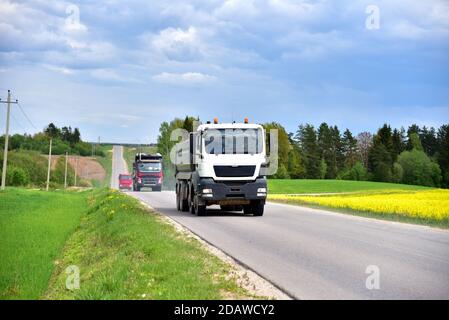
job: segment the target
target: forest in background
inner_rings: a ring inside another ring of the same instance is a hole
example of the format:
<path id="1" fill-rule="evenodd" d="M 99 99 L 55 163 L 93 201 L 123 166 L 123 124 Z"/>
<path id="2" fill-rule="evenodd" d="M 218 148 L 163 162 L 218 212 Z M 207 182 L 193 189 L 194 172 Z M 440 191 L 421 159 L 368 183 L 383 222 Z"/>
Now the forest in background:
<path id="1" fill-rule="evenodd" d="M 449 188 L 449 125 L 446 124 L 437 129 L 430 127 L 420 127 L 415 124 L 406 128 L 393 128 L 386 123 L 374 134 L 365 131 L 355 135 L 348 129 L 341 131 L 338 127 L 323 123 L 317 128 L 310 124 L 300 124 L 296 132 L 290 134 L 280 123 L 273 122 L 262 124 L 267 131 L 274 129 L 278 130 L 279 165 L 277 173 L 269 178 L 278 179 L 336 179 L 366 181 L 389 182 Z M 197 118 L 187 116 L 183 119 L 179 118 L 161 124 L 157 144 L 158 150 L 164 157 L 165 174 L 169 177 L 174 176 L 174 169 L 169 160 L 169 152 L 176 142 L 170 140 L 170 134 L 174 129 L 183 128 L 191 132 Z"/>

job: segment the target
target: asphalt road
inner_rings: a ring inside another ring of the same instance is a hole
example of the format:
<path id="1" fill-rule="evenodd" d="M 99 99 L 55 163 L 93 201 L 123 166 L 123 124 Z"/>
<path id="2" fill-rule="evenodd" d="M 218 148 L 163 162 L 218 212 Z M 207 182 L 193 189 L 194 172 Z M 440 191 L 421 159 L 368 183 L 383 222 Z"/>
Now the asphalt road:
<path id="1" fill-rule="evenodd" d="M 147 203 L 160 212 L 170 217 L 244 264 L 297 299 L 449 299 L 449 232 L 444 230 L 357 217 L 296 206 L 272 203 L 268 203 L 263 217 L 244 216 L 238 213 L 224 213 L 212 207 L 207 216 L 201 217 L 194 216 L 187 212 L 177 212 L 175 205 L 175 193 L 167 191 L 161 193 L 151 192 L 129 193 L 133 196 Z M 366 285 L 368 276 L 372 280 L 378 269 L 379 289 L 368 289 Z M 116 147 L 116 172 L 121 170 L 120 149 Z"/>
<path id="2" fill-rule="evenodd" d="M 120 188 L 119 187 L 119 180 L 118 178 L 120 174 L 124 174 L 128 173 L 128 168 L 125 161 L 123 157 L 123 147 L 121 146 L 113 146 L 112 166 L 111 183 L 111 188 L 116 189 Z"/>

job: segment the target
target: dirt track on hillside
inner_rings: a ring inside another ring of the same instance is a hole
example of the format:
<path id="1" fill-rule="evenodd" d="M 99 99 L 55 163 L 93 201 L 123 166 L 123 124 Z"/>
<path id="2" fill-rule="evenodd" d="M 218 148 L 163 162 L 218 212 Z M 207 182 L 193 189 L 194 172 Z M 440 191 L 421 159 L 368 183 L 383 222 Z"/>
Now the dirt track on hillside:
<path id="1" fill-rule="evenodd" d="M 106 173 L 104 169 L 101 165 L 95 158 L 89 157 L 81 157 L 69 156 L 69 164 L 74 170 L 77 164 L 77 174 L 81 179 L 90 180 L 96 180 L 102 182 L 106 179 Z M 58 159 L 62 156 L 52 156 L 52 169 L 55 169 Z"/>

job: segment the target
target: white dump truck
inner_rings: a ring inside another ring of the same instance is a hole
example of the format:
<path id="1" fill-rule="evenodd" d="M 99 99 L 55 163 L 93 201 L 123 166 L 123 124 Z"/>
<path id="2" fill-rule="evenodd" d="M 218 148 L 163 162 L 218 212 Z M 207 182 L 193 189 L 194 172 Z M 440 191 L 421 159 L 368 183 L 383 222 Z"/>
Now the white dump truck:
<path id="1" fill-rule="evenodd" d="M 246 118 L 244 123 L 219 123 L 215 118 L 213 123 L 200 124 L 184 141 L 178 143 L 175 147 L 173 155 L 176 169 L 176 195 L 177 209 L 181 211 L 188 211 L 199 216 L 206 215 L 206 206 L 219 205 L 223 211 L 242 211 L 246 214 L 251 214 L 255 216 L 263 216 L 267 193 L 267 184 L 266 177 L 261 174 L 266 164 L 265 134 L 262 126 L 257 124 L 250 124 Z"/>

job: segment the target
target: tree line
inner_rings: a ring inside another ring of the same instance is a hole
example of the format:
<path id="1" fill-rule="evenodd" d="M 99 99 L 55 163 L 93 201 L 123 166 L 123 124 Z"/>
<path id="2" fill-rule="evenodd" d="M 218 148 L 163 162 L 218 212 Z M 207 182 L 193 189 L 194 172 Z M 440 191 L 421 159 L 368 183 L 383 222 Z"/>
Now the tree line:
<path id="1" fill-rule="evenodd" d="M 434 128 L 420 127 L 415 124 L 407 128 L 393 129 L 390 125 L 384 124 L 374 135 L 368 132 L 362 132 L 355 136 L 349 129 L 345 129 L 342 133 L 338 127 L 323 123 L 317 128 L 310 124 L 301 124 L 295 133 L 287 133 L 283 127 L 276 123 L 264 124 L 265 129 L 275 128 L 279 130 L 279 169 L 274 178 L 342 179 L 351 180 L 364 180 L 422 185 L 438 187 L 449 187 L 449 125 L 443 125 L 438 130 Z"/>
<path id="2" fill-rule="evenodd" d="M 76 154 L 82 156 L 87 156 L 91 155 L 92 149 L 92 144 L 82 141 L 80 131 L 77 127 L 73 129 L 69 126 L 65 126 L 61 128 L 52 123 L 44 128 L 42 132 L 39 132 L 33 135 L 27 134 L 15 134 L 10 137 L 9 142 L 9 150 L 34 150 L 43 153 L 48 153 L 49 149 L 49 140 L 52 139 L 52 154 L 57 155 L 61 155 L 68 151 L 71 154 Z M 4 135 L 0 137 L 0 142 L 1 150 L 3 150 L 5 141 L 5 137 Z M 104 152 L 100 150 L 96 150 L 96 155 L 105 156 Z"/>
<path id="3" fill-rule="evenodd" d="M 443 125 L 438 129 L 419 126 L 415 124 L 407 128 L 393 128 L 386 123 L 374 134 L 365 131 L 355 135 L 347 128 L 343 132 L 335 125 L 330 125 L 324 122 L 316 128 L 310 124 L 301 124 L 294 133 L 288 133 L 281 124 L 274 122 L 262 124 L 268 133 L 270 129 L 278 129 L 278 172 L 270 178 L 285 179 L 330 179 L 363 180 L 400 183 L 449 188 L 449 125 Z M 161 123 L 157 144 L 158 150 L 164 157 L 166 174 L 171 177 L 174 171 L 172 166 L 169 162 L 169 152 L 176 142 L 170 140 L 171 131 L 178 128 L 183 128 L 189 131 L 193 130 L 193 123 L 197 118 L 187 116 L 184 120 L 177 118 L 169 122 Z"/>

